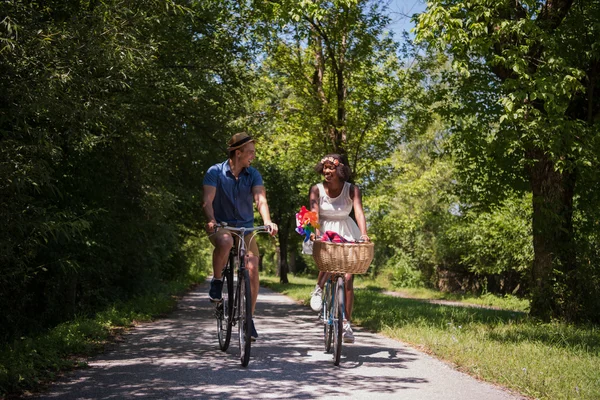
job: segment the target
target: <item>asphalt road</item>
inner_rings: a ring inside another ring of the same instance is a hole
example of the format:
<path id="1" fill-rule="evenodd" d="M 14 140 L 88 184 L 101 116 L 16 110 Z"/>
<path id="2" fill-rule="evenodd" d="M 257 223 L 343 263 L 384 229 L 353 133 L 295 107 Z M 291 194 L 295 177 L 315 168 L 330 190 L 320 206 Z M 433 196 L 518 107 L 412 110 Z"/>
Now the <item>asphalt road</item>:
<path id="1" fill-rule="evenodd" d="M 228 352 L 219 351 L 213 309 L 207 298 L 208 285 L 202 285 L 181 300 L 176 310 L 166 318 L 138 326 L 125 336 L 125 340 L 106 353 L 89 360 L 89 368 L 70 372 L 36 399 L 317 399 L 339 398 L 352 399 L 504 400 L 522 398 L 492 385 L 484 383 L 457 371 L 448 365 L 401 343 L 355 327 L 356 344 L 344 344 L 340 367 L 333 366 L 332 355 L 323 352 L 322 327 L 312 310 L 266 288 L 260 290 L 255 322 L 260 337 L 253 343 L 250 364 L 246 369 L 240 366 L 236 330 Z"/>

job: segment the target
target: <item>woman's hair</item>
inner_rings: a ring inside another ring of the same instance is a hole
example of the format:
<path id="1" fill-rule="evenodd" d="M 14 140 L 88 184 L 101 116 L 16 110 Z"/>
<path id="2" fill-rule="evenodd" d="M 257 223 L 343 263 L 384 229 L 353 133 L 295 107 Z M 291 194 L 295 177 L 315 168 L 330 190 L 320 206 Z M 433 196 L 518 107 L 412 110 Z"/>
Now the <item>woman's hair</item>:
<path id="1" fill-rule="evenodd" d="M 330 162 L 336 165 L 336 173 L 342 181 L 348 181 L 351 176 L 351 171 L 349 167 L 345 158 L 338 154 L 332 153 L 334 154 L 328 154 L 321 159 L 315 166 L 315 171 L 319 174 L 323 174 L 324 162 Z"/>

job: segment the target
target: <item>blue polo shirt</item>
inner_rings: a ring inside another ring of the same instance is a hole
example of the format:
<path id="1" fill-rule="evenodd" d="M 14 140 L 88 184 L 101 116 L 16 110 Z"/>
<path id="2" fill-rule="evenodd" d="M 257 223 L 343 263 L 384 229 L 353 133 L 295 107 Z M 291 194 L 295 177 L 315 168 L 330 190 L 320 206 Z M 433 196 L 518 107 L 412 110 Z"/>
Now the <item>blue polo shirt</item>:
<path id="1" fill-rule="evenodd" d="M 258 171 L 253 167 L 245 168 L 241 171 L 237 180 L 231 171 L 228 160 L 224 162 L 216 164 L 209 168 L 203 180 L 203 185 L 216 187 L 216 194 L 213 203 L 214 216 L 217 222 L 225 222 L 229 225 L 239 227 L 252 227 L 254 223 L 254 216 L 252 188 L 256 186 L 264 186 L 262 177 Z"/>

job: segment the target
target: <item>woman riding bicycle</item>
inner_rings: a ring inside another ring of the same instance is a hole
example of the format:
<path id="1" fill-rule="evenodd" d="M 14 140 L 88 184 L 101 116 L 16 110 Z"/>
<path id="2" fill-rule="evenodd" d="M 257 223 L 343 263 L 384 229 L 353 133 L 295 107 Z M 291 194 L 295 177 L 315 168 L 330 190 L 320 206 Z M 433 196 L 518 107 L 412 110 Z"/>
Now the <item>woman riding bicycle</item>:
<path id="1" fill-rule="evenodd" d="M 351 177 L 351 170 L 339 154 L 328 154 L 319 161 L 315 167 L 316 172 L 323 175 L 323 182 L 312 186 L 309 197 L 310 210 L 316 212 L 319 217 L 320 228 L 321 232 L 333 231 L 348 241 L 369 240 L 362 202 L 360 188 L 346 181 Z M 344 343 L 355 343 L 354 335 L 350 324 L 354 299 L 353 282 L 353 274 L 346 274 L 345 297 L 345 315 L 343 339 Z M 322 290 L 328 274 L 320 271 L 317 284 L 311 298 L 311 308 L 316 312 L 320 311 L 322 304 Z M 349 215 L 353 208 L 356 222 Z"/>

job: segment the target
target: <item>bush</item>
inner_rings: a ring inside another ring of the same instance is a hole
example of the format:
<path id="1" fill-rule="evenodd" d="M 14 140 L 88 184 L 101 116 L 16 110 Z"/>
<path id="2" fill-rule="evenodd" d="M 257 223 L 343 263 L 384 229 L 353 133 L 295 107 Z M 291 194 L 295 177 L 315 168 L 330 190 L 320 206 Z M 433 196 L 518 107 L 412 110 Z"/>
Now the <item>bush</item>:
<path id="1" fill-rule="evenodd" d="M 388 260 L 384 269 L 384 274 L 389 274 L 393 287 L 404 288 L 424 287 L 423 275 L 416 266 L 414 260 L 411 259 L 409 255 L 403 252 L 400 252 Z"/>

